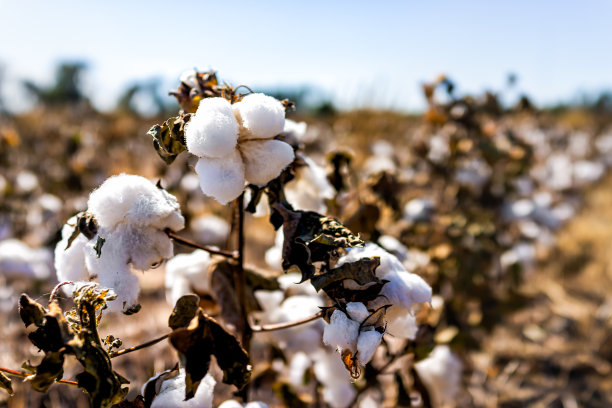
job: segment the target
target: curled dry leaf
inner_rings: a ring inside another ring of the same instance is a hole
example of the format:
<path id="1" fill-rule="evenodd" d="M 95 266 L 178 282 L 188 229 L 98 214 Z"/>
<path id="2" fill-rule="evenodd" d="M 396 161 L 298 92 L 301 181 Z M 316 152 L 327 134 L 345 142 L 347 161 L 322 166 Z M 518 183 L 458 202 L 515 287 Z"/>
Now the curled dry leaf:
<path id="1" fill-rule="evenodd" d="M 159 156 L 168 164 L 171 164 L 179 154 L 186 150 L 185 139 L 184 134 L 185 130 L 185 126 L 191 118 L 191 114 L 182 114 L 178 116 L 170 118 L 160 125 L 154 125 L 146 134 L 152 136 L 154 147 Z"/>
<path id="2" fill-rule="evenodd" d="M 223 382 L 234 385 L 240 389 L 249 382 L 251 368 L 248 355 L 235 337 L 223 329 L 215 320 L 198 310 L 197 314 L 191 321 L 188 327 L 175 329 L 169 336 L 172 346 L 178 351 L 180 361 L 186 372 L 186 387 L 185 394 L 187 399 L 193 398 L 200 383 L 208 371 L 212 354 L 214 355 L 219 366 L 224 372 Z"/>

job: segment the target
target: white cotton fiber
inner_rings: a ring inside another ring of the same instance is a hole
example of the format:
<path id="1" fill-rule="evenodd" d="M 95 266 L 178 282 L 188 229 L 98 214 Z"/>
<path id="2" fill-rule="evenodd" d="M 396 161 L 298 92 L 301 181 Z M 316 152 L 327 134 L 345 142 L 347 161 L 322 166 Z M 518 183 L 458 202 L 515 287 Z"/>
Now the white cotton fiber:
<path id="1" fill-rule="evenodd" d="M 370 314 L 366 307 L 363 303 L 359 302 L 349 302 L 346 306 L 346 310 L 349 315 L 351 319 L 361 324 Z"/>
<path id="2" fill-rule="evenodd" d="M 324 328 L 323 341 L 326 344 L 342 350 L 346 349 L 355 350 L 359 333 L 359 322 L 352 320 L 343 312 L 339 310 L 335 310 L 330 319 L 330 324 L 325 324 Z"/>
<path id="3" fill-rule="evenodd" d="M 427 358 L 415 364 L 415 368 L 421 379 L 425 384 L 433 400 L 435 406 L 442 406 L 445 404 L 454 402 L 460 389 L 463 365 L 457 356 L 453 353 L 447 345 L 439 345 L 435 347 Z"/>
<path id="4" fill-rule="evenodd" d="M 432 291 L 430 286 L 418 275 L 408 272 L 397 258 L 375 244 L 369 243 L 362 247 L 351 248 L 347 250 L 347 254 L 338 260 L 337 267 L 349 262 L 354 262 L 365 257 L 380 257 L 380 265 L 375 269 L 376 276 L 389 281 L 383 288 L 381 292 L 394 305 L 400 306 L 404 308 L 410 309 L 414 303 L 427 302 L 431 300 Z"/>
<path id="5" fill-rule="evenodd" d="M 49 278 L 52 272 L 52 256 L 50 251 L 46 248 L 36 249 L 31 248 L 23 242 L 16 239 L 9 239 L 0 242 L 0 276 L 25 279 L 45 280 Z"/>
<path id="6" fill-rule="evenodd" d="M 344 383 L 337 382 L 332 384 L 324 386 L 323 393 L 323 398 L 325 402 L 329 404 L 330 407 L 335 408 L 348 408 L 355 397 L 356 393 L 354 386 L 350 382 Z"/>
<path id="7" fill-rule="evenodd" d="M 190 153 L 200 157 L 218 158 L 226 156 L 234 150 L 238 139 L 239 125 L 234 115 L 232 107 L 229 101 L 224 98 L 219 97 L 215 98 L 206 98 L 201 100 L 197 112 L 186 125 L 185 132 L 185 139 L 187 148 Z"/>
<path id="8" fill-rule="evenodd" d="M 283 105 L 275 98 L 260 93 L 256 93 L 245 96 L 240 102 L 232 105 L 237 118 L 242 122 L 242 126 L 248 131 L 240 136 L 245 139 L 256 138 L 270 138 L 282 133 L 285 125 L 285 110 Z"/>
<path id="9" fill-rule="evenodd" d="M 88 202 L 88 211 L 94 215 L 99 226 L 108 229 L 114 228 L 120 223 L 126 223 L 153 226 L 160 229 L 169 228 L 176 231 L 184 228 L 184 219 L 180 213 L 179 206 L 175 197 L 160 189 L 144 177 L 133 175 L 122 174 L 108 178 L 98 189 L 91 193 Z"/>
<path id="10" fill-rule="evenodd" d="M 296 387 L 300 387 L 304 385 L 304 375 L 306 371 L 312 364 L 311 360 L 306 353 L 302 352 L 297 352 L 291 359 L 289 366 L 289 381 L 292 385 Z"/>
<path id="11" fill-rule="evenodd" d="M 74 230 L 74 225 L 76 222 L 76 217 L 72 217 L 62 229 L 62 238 L 55 247 L 55 266 L 57 277 L 59 282 L 70 281 L 86 281 L 90 278 L 86 268 L 84 250 L 88 240 L 83 234 L 79 234 L 67 250 L 68 241 Z M 71 294 L 71 291 L 64 290 L 67 294 Z"/>
<path id="12" fill-rule="evenodd" d="M 386 333 L 395 337 L 412 340 L 415 340 L 418 329 L 416 318 L 409 309 L 402 308 L 398 306 L 392 306 L 386 310 L 385 318 L 387 323 L 386 328 Z"/>
<path id="13" fill-rule="evenodd" d="M 371 330 L 367 331 L 362 331 L 359 335 L 357 343 L 357 355 L 359 364 L 365 366 L 371 359 L 376 349 L 380 343 L 383 335 L 375 330 Z"/>
<path id="14" fill-rule="evenodd" d="M 226 220 L 218 216 L 211 214 L 207 214 L 205 215 L 201 215 L 193 219 L 190 223 L 190 227 L 199 243 L 210 245 L 222 245 L 226 242 L 230 232 L 230 225 Z"/>
<path id="15" fill-rule="evenodd" d="M 292 147 L 287 143 L 277 140 L 269 140 L 265 141 L 245 141 L 239 145 L 244 159 L 246 180 L 255 185 L 263 186 L 273 179 L 280 175 L 281 171 L 291 163 L 294 159 L 294 152 Z"/>
<path id="16" fill-rule="evenodd" d="M 228 400 L 220 404 L 218 408 L 243 408 L 243 405 L 238 402 L 239 401 L 233 400 Z"/>
<path id="17" fill-rule="evenodd" d="M 181 254 L 174 257 L 166 263 L 165 273 L 166 300 L 173 306 L 181 296 L 194 292 L 205 293 L 210 293 L 210 278 L 208 272 L 211 260 L 208 252 L 198 249 L 189 254 Z"/>
<path id="18" fill-rule="evenodd" d="M 185 71 L 180 75 L 179 80 L 192 88 L 197 87 L 197 71 L 193 69 Z"/>
<path id="19" fill-rule="evenodd" d="M 114 230 L 115 239 L 119 239 L 123 248 L 127 253 L 129 261 L 134 268 L 142 271 L 158 267 L 163 261 L 173 256 L 173 244 L 165 232 L 151 227 L 144 227 L 140 228 L 121 225 Z M 98 233 L 101 237 L 106 238 L 102 233 Z"/>
<path id="20" fill-rule="evenodd" d="M 216 382 L 210 373 L 205 376 L 198 387 L 194 396 L 192 399 L 185 401 L 185 371 L 181 368 L 179 376 L 167 380 L 162 383 L 159 394 L 155 398 L 150 408 L 212 408 L 213 404 L 213 393 Z"/>
<path id="21" fill-rule="evenodd" d="M 307 156 L 301 155 L 300 158 L 308 165 L 298 168 L 297 177 L 285 186 L 285 192 L 287 199 L 295 209 L 325 213 L 327 212 L 326 199 L 333 199 L 335 195 L 335 191 L 327 179 L 327 175 L 324 169 Z"/>
<path id="22" fill-rule="evenodd" d="M 245 181 L 244 166 L 239 151 L 235 150 L 227 156 L 218 159 L 204 158 L 200 158 L 195 166 L 195 170 L 200 180 L 200 186 L 204 194 L 212 197 L 222 204 L 224 204 L 237 198 L 243 192 Z"/>

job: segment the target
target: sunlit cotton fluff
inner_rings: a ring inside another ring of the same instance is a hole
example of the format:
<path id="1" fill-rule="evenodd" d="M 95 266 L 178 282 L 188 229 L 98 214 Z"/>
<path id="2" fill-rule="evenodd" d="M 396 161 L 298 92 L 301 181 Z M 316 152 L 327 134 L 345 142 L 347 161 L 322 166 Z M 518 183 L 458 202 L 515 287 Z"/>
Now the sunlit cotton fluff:
<path id="1" fill-rule="evenodd" d="M 280 174 L 283 169 L 293 161 L 294 157 L 293 147 L 280 140 L 272 139 L 283 131 L 285 120 L 284 106 L 277 99 L 261 94 L 251 94 L 246 96 L 239 102 L 232 105 L 223 98 L 207 98 L 201 101 L 198 110 L 187 125 L 185 135 L 187 149 L 193 154 L 200 157 L 195 167 L 203 193 L 212 197 L 224 204 L 238 197 L 244 189 L 246 181 L 262 187 Z"/>
<path id="2" fill-rule="evenodd" d="M 227 400 L 218 406 L 218 408 L 266 408 L 270 407 L 265 403 L 260 401 L 252 401 L 243 405 L 235 400 Z"/>
<path id="3" fill-rule="evenodd" d="M 197 389 L 193 398 L 185 401 L 185 370 L 181 369 L 179 375 L 173 378 L 165 380 L 161 385 L 159 394 L 154 399 L 150 408 L 212 408 L 213 404 L 213 393 L 216 382 L 210 373 L 203 378 Z"/>
<path id="4" fill-rule="evenodd" d="M 44 280 L 48 279 L 52 271 L 52 255 L 49 250 L 45 248 L 35 249 L 31 248 L 23 242 L 16 239 L 9 239 L 0 242 L 0 275 L 9 278 L 25 279 Z"/>
<path id="5" fill-rule="evenodd" d="M 96 278 L 102 286 L 111 288 L 117 293 L 117 299 L 109 303 L 109 309 L 113 311 L 122 311 L 136 303 L 139 290 L 138 278 L 131 273 L 131 269 L 146 270 L 157 266 L 173 255 L 173 244 L 165 232 L 166 228 L 175 231 L 184 228 L 184 219 L 180 212 L 176 198 L 143 177 L 124 174 L 107 179 L 97 190 L 91 193 L 88 203 L 88 212 L 93 215 L 98 225 L 97 234 L 91 239 L 87 239 L 84 234 L 79 234 L 67 250 L 68 243 L 77 221 L 76 217 L 72 218 L 62 230 L 62 239 L 57 245 L 55 251 L 55 265 L 59 281 L 85 281 Z M 73 289 L 69 284 L 62 288 L 68 295 Z M 101 248 L 95 247 L 99 240 L 104 240 Z"/>
<path id="6" fill-rule="evenodd" d="M 435 347 L 427 358 L 415 364 L 415 368 L 428 390 L 435 406 L 442 406 L 446 404 L 451 404 L 455 401 L 460 389 L 463 365 L 459 359 L 450 349 L 447 345 L 439 345 Z"/>
<path id="7" fill-rule="evenodd" d="M 183 254 L 177 255 L 168 261 L 166 265 L 165 285 L 166 289 L 166 300 L 173 306 L 179 298 L 184 295 L 195 292 L 202 294 L 210 291 L 210 278 L 208 271 L 211 262 L 211 258 L 208 252 L 198 249 L 189 254 Z"/>

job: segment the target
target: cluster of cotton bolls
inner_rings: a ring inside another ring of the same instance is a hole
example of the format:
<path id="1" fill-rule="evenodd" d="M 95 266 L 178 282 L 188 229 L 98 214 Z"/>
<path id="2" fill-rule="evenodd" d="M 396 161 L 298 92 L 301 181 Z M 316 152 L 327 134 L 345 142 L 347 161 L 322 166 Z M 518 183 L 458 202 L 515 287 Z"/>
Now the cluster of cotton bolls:
<path id="1" fill-rule="evenodd" d="M 184 220 L 175 197 L 140 176 L 122 174 L 109 178 L 97 189 L 90 194 L 87 213 L 94 217 L 97 227 L 89 237 L 83 232 L 74 237 L 78 221 L 78 216 L 71 218 L 62 230 L 62 238 L 55 248 L 55 266 L 59 282 L 69 281 L 78 282 L 96 278 L 101 286 L 114 289 L 118 299 L 109 303 L 109 309 L 115 311 L 124 311 L 137 303 L 139 286 L 137 277 L 131 273 L 131 268 L 143 271 L 156 267 L 173 255 L 173 245 L 165 230 L 178 231 L 184 227 Z M 71 285 L 65 285 L 64 290 L 69 294 L 72 289 Z"/>
<path id="2" fill-rule="evenodd" d="M 282 170 L 294 160 L 294 153 L 291 145 L 274 138 L 282 133 L 285 125 L 285 108 L 279 101 L 272 97 L 262 94 L 249 94 L 240 101 L 233 104 L 221 97 L 207 98 L 200 101 L 198 109 L 186 126 L 185 135 L 186 146 L 189 152 L 199 157 L 195 169 L 200 181 L 200 186 L 203 192 L 224 204 L 236 198 L 243 192 L 246 182 L 262 187 L 279 175 Z"/>
<path id="3" fill-rule="evenodd" d="M 402 263 L 394 256 L 375 244 L 370 243 L 362 248 L 351 248 L 347 250 L 347 254 L 339 259 L 338 266 L 364 258 L 377 256 L 380 260 L 380 264 L 375 271 L 376 275 L 379 279 L 387 281 L 380 292 L 381 296 L 365 304 L 357 302 L 351 302 L 346 305 L 346 311 L 336 310 L 332 314 L 329 325 L 325 326 L 323 341 L 341 351 L 348 350 L 356 357 L 359 365 L 364 366 L 372 357 L 385 332 L 397 338 L 414 339 L 417 331 L 416 320 L 412 310 L 413 306 L 418 303 L 431 302 L 432 289 L 420 276 L 407 271 Z M 380 307 L 390 305 L 385 313 L 386 321 L 385 329 L 381 330 L 366 322 L 369 316 Z M 345 280 L 342 284 L 348 289 L 365 289 L 352 280 Z"/>

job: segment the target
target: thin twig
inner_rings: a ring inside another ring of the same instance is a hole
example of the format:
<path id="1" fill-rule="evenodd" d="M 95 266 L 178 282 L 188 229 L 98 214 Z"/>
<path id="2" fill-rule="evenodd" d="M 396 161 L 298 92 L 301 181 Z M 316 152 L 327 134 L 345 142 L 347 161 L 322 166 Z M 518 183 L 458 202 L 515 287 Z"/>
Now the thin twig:
<path id="1" fill-rule="evenodd" d="M 248 317 L 246 285 L 246 276 L 244 270 L 244 255 L 245 249 L 244 226 L 245 217 L 244 214 L 244 192 L 235 200 L 236 210 L 238 214 L 237 237 L 237 248 L 238 252 L 237 267 L 233 269 L 235 282 L 236 295 L 239 301 L 242 320 L 241 334 L 242 346 L 247 352 L 250 352 L 250 344 L 252 333 Z"/>
<path id="2" fill-rule="evenodd" d="M 166 233 L 170 238 L 176 242 L 186 246 L 198 249 L 204 250 L 212 254 L 219 255 L 229 258 L 234 259 L 238 259 L 238 254 L 234 251 L 228 251 L 216 249 L 205 245 L 200 244 L 182 237 L 174 232 L 166 228 Z"/>
<path id="3" fill-rule="evenodd" d="M 316 314 L 312 316 L 299 320 L 295 321 L 264 325 L 257 325 L 251 326 L 252 332 L 265 332 L 281 330 L 301 325 L 315 320 L 322 317 L 325 312 L 321 311 Z"/>
<path id="4" fill-rule="evenodd" d="M 109 353 L 110 358 L 118 357 L 129 353 L 135 351 L 152 346 L 152 345 L 156 344 L 169 337 L 170 333 L 164 335 L 152 340 L 142 344 L 125 349 Z"/>
<path id="5" fill-rule="evenodd" d="M 14 377 L 25 378 L 31 375 L 31 374 L 24 372 L 9 369 L 1 367 L 0 368 L 0 372 L 3 372 L 9 375 Z M 66 380 L 56 380 L 57 383 L 74 386 L 78 386 L 78 383 L 74 381 Z"/>
<path id="6" fill-rule="evenodd" d="M 49 304 L 53 301 L 59 289 L 63 286 L 69 284 L 75 284 L 75 282 L 71 281 L 65 281 L 57 284 L 52 291 L 49 298 Z"/>

